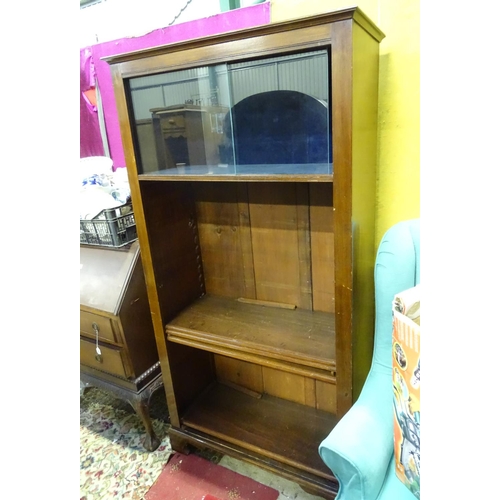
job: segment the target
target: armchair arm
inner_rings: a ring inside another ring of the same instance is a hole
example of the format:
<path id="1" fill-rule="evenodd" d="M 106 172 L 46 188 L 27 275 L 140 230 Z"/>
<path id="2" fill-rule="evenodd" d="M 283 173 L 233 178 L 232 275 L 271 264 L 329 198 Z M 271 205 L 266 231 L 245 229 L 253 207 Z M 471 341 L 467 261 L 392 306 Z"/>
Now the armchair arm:
<path id="1" fill-rule="evenodd" d="M 324 462 L 332 471 L 338 480 L 340 488 L 337 499 L 375 500 L 381 490 L 394 449 L 393 439 L 392 388 L 390 381 L 390 374 L 384 373 L 382 367 L 372 367 L 359 398 L 351 408 L 319 446 L 319 453 Z"/>

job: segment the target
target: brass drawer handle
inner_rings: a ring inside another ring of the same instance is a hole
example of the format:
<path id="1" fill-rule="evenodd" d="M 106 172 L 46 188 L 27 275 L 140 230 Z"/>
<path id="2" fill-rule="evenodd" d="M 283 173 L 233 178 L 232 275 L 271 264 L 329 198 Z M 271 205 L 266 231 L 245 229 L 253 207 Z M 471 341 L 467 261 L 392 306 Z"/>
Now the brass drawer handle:
<path id="1" fill-rule="evenodd" d="M 99 363 L 103 363 L 103 358 L 102 353 L 99 347 L 99 328 L 98 324 L 94 322 L 92 325 L 92 327 L 95 333 L 96 337 L 96 353 L 95 358 Z"/>

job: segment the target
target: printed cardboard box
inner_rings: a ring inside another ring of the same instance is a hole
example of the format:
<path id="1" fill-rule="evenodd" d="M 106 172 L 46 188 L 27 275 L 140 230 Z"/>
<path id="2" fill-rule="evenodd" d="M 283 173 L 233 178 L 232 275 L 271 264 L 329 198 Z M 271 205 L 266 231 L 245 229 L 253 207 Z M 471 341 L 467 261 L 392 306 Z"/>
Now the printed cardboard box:
<path id="1" fill-rule="evenodd" d="M 412 491 L 416 498 L 420 498 L 420 287 L 418 285 L 395 296 L 393 304 L 393 337 L 392 341 L 394 422 L 394 437 L 396 472 L 397 477 Z"/>

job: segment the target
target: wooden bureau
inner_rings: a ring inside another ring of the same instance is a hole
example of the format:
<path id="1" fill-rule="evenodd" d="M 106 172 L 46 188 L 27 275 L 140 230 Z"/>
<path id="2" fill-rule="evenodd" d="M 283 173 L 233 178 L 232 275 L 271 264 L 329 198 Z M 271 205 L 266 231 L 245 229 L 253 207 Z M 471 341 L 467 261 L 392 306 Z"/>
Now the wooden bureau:
<path id="1" fill-rule="evenodd" d="M 229 109 L 218 106 L 203 106 L 185 104 L 185 105 L 151 109 L 157 156 L 159 169 L 166 168 L 173 168 L 177 166 L 202 165 L 208 164 L 213 165 L 220 163 L 219 148 L 223 141 L 222 120 Z"/>
<path id="2" fill-rule="evenodd" d="M 157 448 L 160 442 L 153 432 L 148 410 L 149 400 L 153 392 L 163 385 L 142 266 L 139 243 L 136 241 L 126 247 L 116 249 L 80 245 L 80 378 L 83 387 L 97 386 L 129 402 L 141 418 L 145 426 L 147 435 L 144 442 L 145 448 L 151 451 Z"/>

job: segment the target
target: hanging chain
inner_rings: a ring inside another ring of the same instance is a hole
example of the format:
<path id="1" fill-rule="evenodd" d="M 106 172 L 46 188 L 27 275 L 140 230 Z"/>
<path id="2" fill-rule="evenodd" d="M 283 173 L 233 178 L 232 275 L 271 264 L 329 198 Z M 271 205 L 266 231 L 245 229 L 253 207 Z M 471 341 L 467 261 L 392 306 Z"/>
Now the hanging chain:
<path id="1" fill-rule="evenodd" d="M 189 5 L 192 1 L 193 0 L 188 0 L 184 6 L 182 7 L 178 13 L 174 18 L 167 26 L 169 26 L 173 25 L 183 12 Z"/>

